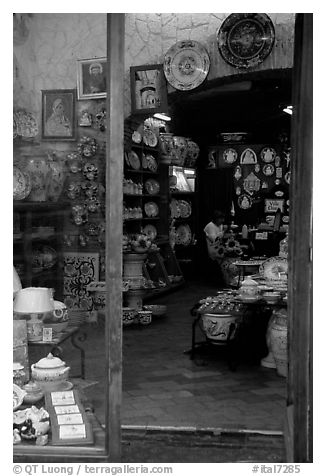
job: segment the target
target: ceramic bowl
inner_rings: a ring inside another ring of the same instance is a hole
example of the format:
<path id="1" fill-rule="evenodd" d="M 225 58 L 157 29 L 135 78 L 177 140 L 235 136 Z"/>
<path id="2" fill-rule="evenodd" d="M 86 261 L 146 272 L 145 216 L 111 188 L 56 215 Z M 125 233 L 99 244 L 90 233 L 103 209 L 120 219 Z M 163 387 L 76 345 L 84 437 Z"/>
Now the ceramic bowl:
<path id="1" fill-rule="evenodd" d="M 33 404 L 37 402 L 43 398 L 44 394 L 43 390 L 42 389 L 36 382 L 31 381 L 24 385 L 23 389 L 26 393 L 24 397 L 24 403 L 29 404 Z"/>
<path id="2" fill-rule="evenodd" d="M 167 306 L 165 305 L 158 305 L 154 304 L 152 305 L 145 305 L 143 306 L 144 310 L 149 311 L 151 311 L 153 316 L 162 316 L 166 314 L 167 310 Z"/>
<path id="3" fill-rule="evenodd" d="M 152 311 L 148 310 L 139 310 L 138 313 L 138 320 L 139 324 L 144 325 L 149 325 L 152 321 Z"/>
<path id="4" fill-rule="evenodd" d="M 134 308 L 129 307 L 125 307 L 121 310 L 123 311 L 122 320 L 124 326 L 126 326 L 134 323 L 135 321 L 136 315 L 137 313 Z"/>

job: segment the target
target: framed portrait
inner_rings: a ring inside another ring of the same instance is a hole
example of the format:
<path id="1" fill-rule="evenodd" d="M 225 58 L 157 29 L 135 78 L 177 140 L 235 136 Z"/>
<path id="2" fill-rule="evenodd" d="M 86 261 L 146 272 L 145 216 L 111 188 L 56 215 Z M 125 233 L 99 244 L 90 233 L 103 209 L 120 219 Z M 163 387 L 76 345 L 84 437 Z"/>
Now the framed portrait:
<path id="1" fill-rule="evenodd" d="M 71 141 L 76 140 L 76 111 L 75 107 L 76 99 L 76 89 L 61 89 L 57 90 L 42 90 L 42 140 L 61 140 Z"/>
<path id="2" fill-rule="evenodd" d="M 106 98 L 107 95 L 106 90 L 106 68 L 107 58 L 101 57 L 102 58 L 81 59 L 77 61 L 77 94 L 79 100 Z"/>
<path id="3" fill-rule="evenodd" d="M 153 114 L 157 112 L 167 112 L 167 91 L 163 68 L 163 64 L 156 64 L 152 65 L 146 65 L 130 67 L 131 104 L 131 112 L 134 114 Z"/>

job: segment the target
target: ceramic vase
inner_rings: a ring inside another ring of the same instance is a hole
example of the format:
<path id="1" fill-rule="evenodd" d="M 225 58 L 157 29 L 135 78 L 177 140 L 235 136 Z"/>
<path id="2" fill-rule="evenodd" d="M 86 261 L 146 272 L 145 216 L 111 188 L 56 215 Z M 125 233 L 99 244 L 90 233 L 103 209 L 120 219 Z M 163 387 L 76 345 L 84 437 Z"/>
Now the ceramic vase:
<path id="1" fill-rule="evenodd" d="M 262 367 L 271 368 L 276 368 L 275 360 L 272 352 L 271 343 L 271 327 L 273 323 L 274 318 L 273 314 L 269 321 L 266 333 L 266 344 L 268 349 L 268 353 L 265 357 L 261 359 L 261 365 Z"/>
<path id="2" fill-rule="evenodd" d="M 237 326 L 237 317 L 233 315 L 229 314 L 212 314 L 208 313 L 202 315 L 202 326 L 207 338 L 216 342 L 217 343 L 226 343 L 228 336 L 231 341 L 234 337 Z M 233 325 L 231 329 L 232 323 Z"/>
<path id="3" fill-rule="evenodd" d="M 25 170 L 30 174 L 32 183 L 32 188 L 30 193 L 28 197 L 28 201 L 43 202 L 47 200 L 48 189 L 51 176 L 51 172 L 47 157 L 44 153 L 41 155 L 30 156 L 25 159 Z"/>
<path id="4" fill-rule="evenodd" d="M 187 142 L 185 138 L 181 136 L 175 136 L 173 137 L 174 147 L 174 156 L 173 161 L 172 161 L 174 165 L 183 166 L 187 156 Z"/>
<path id="5" fill-rule="evenodd" d="M 133 290 L 129 290 L 126 294 L 126 300 L 127 306 L 133 309 L 138 309 L 136 310 L 142 309 L 143 305 L 143 297 L 146 291 L 143 289 L 135 289 Z"/>
<path id="6" fill-rule="evenodd" d="M 187 152 L 186 165 L 189 167 L 194 167 L 198 158 L 200 150 L 198 145 L 193 141 L 191 139 L 187 139 Z"/>
<path id="7" fill-rule="evenodd" d="M 160 162 L 162 163 L 171 164 L 171 162 L 173 158 L 173 151 L 174 147 L 173 134 L 171 133 L 161 133 L 159 136 L 159 143 L 161 154 Z"/>
<path id="8" fill-rule="evenodd" d="M 131 277 L 142 276 L 142 269 L 144 261 L 147 255 L 148 254 L 142 253 L 125 253 L 123 256 L 123 273 L 124 279 L 128 279 L 128 277 Z"/>
<path id="9" fill-rule="evenodd" d="M 51 174 L 51 179 L 49 183 L 48 192 L 48 199 L 54 202 L 58 201 L 62 193 L 64 187 L 65 177 L 65 170 L 64 161 L 59 159 L 55 159 L 51 158 L 49 161 L 49 166 Z"/>
<path id="10" fill-rule="evenodd" d="M 278 375 L 285 377 L 287 377 L 288 360 L 287 349 L 287 323 L 286 310 L 281 310 L 273 314 L 274 316 L 273 321 L 271 325 L 271 347 L 275 362 Z"/>

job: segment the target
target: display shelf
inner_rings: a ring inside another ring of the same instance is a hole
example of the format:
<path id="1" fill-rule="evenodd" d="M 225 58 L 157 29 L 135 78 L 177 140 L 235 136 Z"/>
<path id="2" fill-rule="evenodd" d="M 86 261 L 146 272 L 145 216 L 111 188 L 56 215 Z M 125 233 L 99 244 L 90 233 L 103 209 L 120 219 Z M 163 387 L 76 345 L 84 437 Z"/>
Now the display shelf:
<path id="1" fill-rule="evenodd" d="M 35 286 L 42 286 L 51 287 L 55 289 L 57 299 L 62 300 L 62 295 L 63 279 L 62 272 L 63 268 L 62 257 L 62 242 L 64 215 L 69 205 L 67 202 L 14 202 L 13 207 L 14 214 L 19 215 L 19 233 L 14 233 L 14 265 L 17 264 L 20 271 L 19 275 L 24 287 Z M 35 272 L 32 265 L 33 259 L 33 251 L 36 244 L 50 245 L 56 252 L 56 262 L 54 266 L 50 268 L 44 268 Z M 52 229 L 50 233 L 45 233 L 44 230 L 38 233 L 34 230 L 38 226 L 47 226 Z"/>

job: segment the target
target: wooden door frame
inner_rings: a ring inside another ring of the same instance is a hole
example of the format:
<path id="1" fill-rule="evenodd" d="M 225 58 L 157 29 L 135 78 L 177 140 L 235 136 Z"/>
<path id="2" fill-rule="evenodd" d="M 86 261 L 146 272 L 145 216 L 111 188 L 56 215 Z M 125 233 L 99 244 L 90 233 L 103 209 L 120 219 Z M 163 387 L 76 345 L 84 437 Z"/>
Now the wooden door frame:
<path id="1" fill-rule="evenodd" d="M 121 412 L 122 390 L 122 250 L 122 210 L 123 192 L 122 188 L 123 176 L 124 126 L 124 59 L 125 15 L 120 13 L 108 13 L 107 18 L 107 96 L 106 105 L 108 113 L 108 126 L 106 132 L 106 199 L 105 220 L 106 224 L 105 257 L 106 302 L 105 315 L 105 356 L 106 390 L 106 412 L 105 416 L 106 432 L 106 448 L 108 452 L 110 462 L 121 462 Z"/>
<path id="2" fill-rule="evenodd" d="M 312 305 L 312 220 L 313 144 L 313 21 L 312 14 L 296 14 L 293 78 L 293 108 L 291 142 L 290 223 L 289 236 L 289 291 L 288 295 L 289 325 L 288 333 L 289 363 L 287 409 L 285 436 L 288 461 L 297 462 L 312 462 Z"/>

